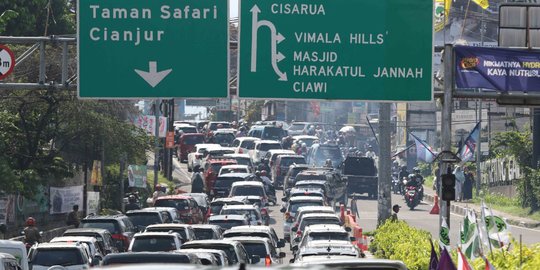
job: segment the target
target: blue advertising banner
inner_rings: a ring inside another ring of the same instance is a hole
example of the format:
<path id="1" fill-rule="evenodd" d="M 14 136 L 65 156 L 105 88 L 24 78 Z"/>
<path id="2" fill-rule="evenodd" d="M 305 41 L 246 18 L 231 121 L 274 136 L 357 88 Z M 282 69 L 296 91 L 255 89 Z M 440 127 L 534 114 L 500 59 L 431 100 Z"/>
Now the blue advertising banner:
<path id="1" fill-rule="evenodd" d="M 516 49 L 458 46 L 457 46 L 455 47 L 456 67 L 455 79 L 457 88 L 479 88 L 490 89 L 507 92 L 508 91 L 516 91 L 531 92 L 540 91 L 540 51 Z"/>

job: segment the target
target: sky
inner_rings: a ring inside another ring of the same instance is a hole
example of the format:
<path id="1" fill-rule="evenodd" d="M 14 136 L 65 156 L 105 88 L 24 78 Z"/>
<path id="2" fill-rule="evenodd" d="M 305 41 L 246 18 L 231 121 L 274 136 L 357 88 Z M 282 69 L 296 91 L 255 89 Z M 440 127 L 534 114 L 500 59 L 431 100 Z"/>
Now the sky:
<path id="1" fill-rule="evenodd" d="M 238 1 L 240 0 L 229 0 L 230 16 L 230 18 L 233 18 L 238 17 Z"/>

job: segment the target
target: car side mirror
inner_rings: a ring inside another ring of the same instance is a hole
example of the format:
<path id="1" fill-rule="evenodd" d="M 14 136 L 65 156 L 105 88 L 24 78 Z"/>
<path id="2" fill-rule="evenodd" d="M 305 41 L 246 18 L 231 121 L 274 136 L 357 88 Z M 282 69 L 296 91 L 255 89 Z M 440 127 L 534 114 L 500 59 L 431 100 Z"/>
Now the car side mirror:
<path id="1" fill-rule="evenodd" d="M 291 231 L 296 232 L 297 232 L 298 228 L 299 227 L 293 227 L 292 226 Z"/>
<path id="2" fill-rule="evenodd" d="M 286 257 L 286 253 L 285 252 L 281 252 L 278 254 L 279 258 L 282 258 Z"/>
<path id="3" fill-rule="evenodd" d="M 286 197 L 282 197 L 281 199 L 283 202 L 287 202 L 287 198 Z"/>
<path id="4" fill-rule="evenodd" d="M 259 263 L 261 259 L 259 255 L 252 255 L 251 258 L 251 264 L 255 264 Z"/>
<path id="5" fill-rule="evenodd" d="M 289 264 L 290 262 L 291 264 L 295 262 L 295 259 L 293 258 L 289 260 Z"/>
<path id="6" fill-rule="evenodd" d="M 351 228 L 349 227 L 345 227 L 345 229 L 347 232 L 351 232 Z"/>
<path id="7" fill-rule="evenodd" d="M 173 220 L 172 223 L 178 224 L 181 222 L 178 220 Z"/>
<path id="8" fill-rule="evenodd" d="M 285 213 L 286 211 L 286 209 L 285 208 L 281 208 L 280 211 L 281 213 Z"/>
<path id="9" fill-rule="evenodd" d="M 285 240 L 283 239 L 279 239 L 278 242 L 278 246 L 276 247 L 281 248 L 285 247 Z"/>
<path id="10" fill-rule="evenodd" d="M 291 250 L 294 252 L 298 251 L 298 246 L 293 246 Z"/>
<path id="11" fill-rule="evenodd" d="M 355 237 L 351 237 L 349 238 L 351 242 L 357 241 L 356 240 L 356 238 Z"/>

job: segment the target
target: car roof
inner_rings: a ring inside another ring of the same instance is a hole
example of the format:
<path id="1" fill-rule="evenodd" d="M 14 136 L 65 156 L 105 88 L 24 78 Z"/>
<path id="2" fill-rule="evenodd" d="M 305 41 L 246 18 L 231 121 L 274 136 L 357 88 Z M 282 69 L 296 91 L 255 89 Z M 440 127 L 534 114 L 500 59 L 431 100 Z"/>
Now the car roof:
<path id="1" fill-rule="evenodd" d="M 188 228 L 193 226 L 189 224 L 167 223 L 163 223 L 165 224 L 152 224 L 147 226 L 146 228 L 163 228 L 165 229 L 169 228 L 173 229 Z"/>
<path id="2" fill-rule="evenodd" d="M 137 233 L 133 236 L 134 238 L 138 237 L 149 236 L 172 236 L 170 237 L 178 236 L 178 233 L 172 232 L 140 232 L 142 233 Z"/>
<path id="3" fill-rule="evenodd" d="M 193 224 L 190 226 L 194 229 L 215 229 L 220 230 L 220 227 L 218 225 L 212 224 Z"/>
<path id="4" fill-rule="evenodd" d="M 318 140 L 320 139 L 316 136 L 308 135 L 297 135 L 292 137 L 294 138 L 293 139 L 298 140 L 309 139 Z"/>
<path id="5" fill-rule="evenodd" d="M 110 234 L 110 233 L 107 229 L 97 228 L 70 228 L 72 229 L 67 229 L 64 233 L 64 234 L 67 233 L 86 232 L 94 232 L 100 234 Z"/>
<path id="6" fill-rule="evenodd" d="M 342 226 L 334 224 L 313 224 L 315 225 L 311 225 L 306 228 L 305 231 L 314 232 L 334 232 L 347 233 L 347 232 Z"/>
<path id="7" fill-rule="evenodd" d="M 207 159 L 207 163 L 214 164 L 237 164 L 237 161 L 234 159 L 222 158 L 216 159 L 218 158 L 212 158 L 208 160 Z"/>
<path id="8" fill-rule="evenodd" d="M 282 144 L 279 141 L 275 140 L 260 140 L 256 142 L 259 144 Z"/>
<path id="9" fill-rule="evenodd" d="M 328 213 L 308 213 L 302 216 L 303 219 L 318 218 L 335 218 L 339 219 L 340 218 L 336 215 L 338 214 Z"/>
<path id="10" fill-rule="evenodd" d="M 295 196 L 297 197 L 291 197 L 289 200 L 289 202 L 295 201 L 293 202 L 302 201 L 323 201 L 323 198 L 316 196 Z"/>
<path id="11" fill-rule="evenodd" d="M 145 213 L 152 213 L 159 214 L 164 210 L 157 209 L 153 209 L 143 208 L 145 209 L 128 210 L 126 213 L 126 215 L 132 214 Z"/>
<path id="12" fill-rule="evenodd" d="M 85 236 L 57 236 L 59 237 L 55 237 L 48 242 L 52 242 L 93 242 L 97 242 L 97 239 L 93 237 Z"/>
<path id="13" fill-rule="evenodd" d="M 156 198 L 156 200 L 173 199 L 185 200 L 188 199 L 193 199 L 192 197 L 183 195 L 164 195 L 166 196 L 161 196 Z"/>
<path id="14" fill-rule="evenodd" d="M 236 172 L 234 173 L 229 173 L 223 174 L 219 176 L 218 175 L 218 179 L 225 178 L 246 178 L 253 175 L 252 173 L 240 173 Z"/>
<path id="15" fill-rule="evenodd" d="M 238 139 L 240 141 L 249 140 L 258 141 L 262 139 L 255 137 L 237 137 L 239 138 L 235 138 Z"/>
<path id="16" fill-rule="evenodd" d="M 224 168 L 248 168 L 249 170 L 249 166 L 248 165 L 236 164 L 232 164 L 230 165 L 225 165 L 221 167 Z"/>
<path id="17" fill-rule="evenodd" d="M 225 157 L 240 158 L 248 158 L 249 160 L 249 157 L 250 159 L 249 154 L 226 154 L 222 155 Z"/>
<path id="18" fill-rule="evenodd" d="M 291 154 L 291 155 L 286 154 L 284 155 L 280 155 L 277 157 L 281 159 L 288 158 L 306 158 L 302 155 Z"/>
<path id="19" fill-rule="evenodd" d="M 258 207 L 250 204 L 246 204 L 242 205 L 224 205 L 222 209 L 222 210 L 229 209 L 258 209 Z"/>
<path id="20" fill-rule="evenodd" d="M 324 195 L 323 191 L 319 188 L 313 188 L 309 189 L 303 188 L 292 188 L 289 193 L 290 194 L 306 193 L 310 194 L 311 193 L 319 193 L 323 195 Z"/>
<path id="21" fill-rule="evenodd" d="M 234 187 L 235 186 L 257 186 L 264 187 L 264 186 L 262 182 L 254 181 L 237 181 L 239 182 L 235 182 L 231 185 Z"/>
<path id="22" fill-rule="evenodd" d="M 173 207 L 147 207 L 140 210 L 154 209 L 152 210 L 163 211 L 176 211 L 177 209 Z"/>
<path id="23" fill-rule="evenodd" d="M 213 215 L 215 216 L 211 216 L 207 219 L 210 221 L 219 220 L 246 220 L 246 217 L 243 215 Z"/>
<path id="24" fill-rule="evenodd" d="M 41 248 L 73 248 L 73 247 L 77 248 L 81 247 L 80 243 L 76 242 L 46 242 L 44 243 L 40 243 L 36 246 L 34 247 Z"/>
<path id="25" fill-rule="evenodd" d="M 402 261 L 382 259 L 354 258 L 347 256 L 335 256 L 341 258 L 336 258 L 332 255 L 330 260 L 327 256 L 322 255 L 320 256 L 309 256 L 309 259 L 304 262 L 300 263 L 300 265 L 308 265 L 312 264 L 317 265 L 331 265 L 331 268 L 342 266 L 342 267 L 349 268 L 350 267 L 356 269 L 389 269 L 404 270 L 408 269 Z M 298 265 L 297 263 L 292 265 Z"/>
<path id="26" fill-rule="evenodd" d="M 326 180 L 319 180 L 313 179 L 315 180 L 300 180 L 295 183 L 295 185 L 304 184 L 326 184 Z"/>
<path id="27" fill-rule="evenodd" d="M 218 198 L 214 198 L 211 203 L 216 202 L 235 202 L 240 202 L 245 203 L 245 201 L 244 196 L 236 196 L 234 197 L 230 197 Z"/>
<path id="28" fill-rule="evenodd" d="M 181 246 L 187 245 L 206 244 L 239 244 L 239 242 L 234 240 L 224 239 L 209 239 L 205 240 L 193 240 L 185 243 Z"/>
<path id="29" fill-rule="evenodd" d="M 201 148 L 216 147 L 222 147 L 218 144 L 214 144 L 202 143 L 201 144 L 197 144 L 194 146 L 198 149 Z"/>
<path id="30" fill-rule="evenodd" d="M 248 236 L 237 236 L 228 238 L 227 239 L 238 241 L 242 243 L 246 242 L 251 243 L 261 243 L 261 242 L 268 246 L 269 246 L 273 245 L 269 238 L 260 237 Z"/>
<path id="31" fill-rule="evenodd" d="M 299 213 L 303 211 L 326 211 L 331 210 L 329 211 L 335 212 L 333 208 L 330 206 L 301 206 L 303 207 L 299 207 L 297 211 Z"/>
<path id="32" fill-rule="evenodd" d="M 288 149 L 272 149 L 268 150 L 268 153 L 274 154 L 285 153 L 289 153 L 293 154 L 296 153 L 292 150 Z"/>
<path id="33" fill-rule="evenodd" d="M 272 230 L 272 228 L 268 226 L 262 225 L 244 225 L 240 226 L 236 226 L 231 228 L 232 229 L 227 230 L 227 232 L 243 231 L 247 231 L 266 232 L 271 232 Z"/>

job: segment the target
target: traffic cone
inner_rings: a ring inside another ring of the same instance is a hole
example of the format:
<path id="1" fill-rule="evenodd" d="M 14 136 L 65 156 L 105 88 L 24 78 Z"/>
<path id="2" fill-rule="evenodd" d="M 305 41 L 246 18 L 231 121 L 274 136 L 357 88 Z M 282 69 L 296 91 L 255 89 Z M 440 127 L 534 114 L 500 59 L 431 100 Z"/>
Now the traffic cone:
<path id="1" fill-rule="evenodd" d="M 430 210 L 430 214 L 439 214 L 440 209 L 439 206 L 438 201 L 438 197 L 436 194 L 434 197 L 434 205 L 431 211 Z"/>
<path id="2" fill-rule="evenodd" d="M 364 235 L 363 238 L 363 251 L 367 251 L 368 249 L 369 244 L 368 241 L 367 236 Z"/>

